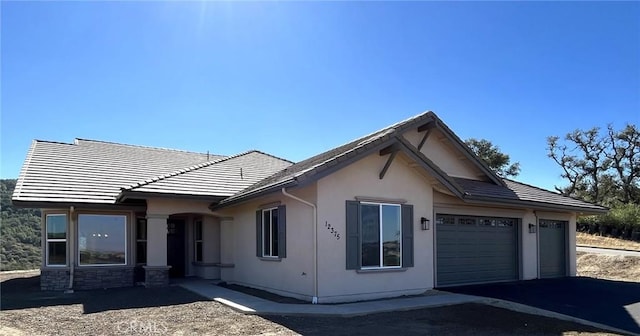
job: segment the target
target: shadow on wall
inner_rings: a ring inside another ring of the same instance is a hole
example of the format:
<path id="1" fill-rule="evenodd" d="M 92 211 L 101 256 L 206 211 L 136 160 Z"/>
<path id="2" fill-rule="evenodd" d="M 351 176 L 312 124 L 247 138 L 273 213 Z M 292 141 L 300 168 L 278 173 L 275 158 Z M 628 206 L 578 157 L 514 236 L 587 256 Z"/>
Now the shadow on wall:
<path id="1" fill-rule="evenodd" d="M 40 290 L 40 276 L 19 278 L 3 281 L 0 289 L 2 293 L 0 310 L 10 310 L 65 305 L 82 304 L 84 314 L 88 314 L 112 310 L 165 306 L 184 304 L 208 300 L 178 286 L 172 286 L 161 288 L 134 287 L 79 291 L 67 294 L 62 292 L 49 292 Z"/>

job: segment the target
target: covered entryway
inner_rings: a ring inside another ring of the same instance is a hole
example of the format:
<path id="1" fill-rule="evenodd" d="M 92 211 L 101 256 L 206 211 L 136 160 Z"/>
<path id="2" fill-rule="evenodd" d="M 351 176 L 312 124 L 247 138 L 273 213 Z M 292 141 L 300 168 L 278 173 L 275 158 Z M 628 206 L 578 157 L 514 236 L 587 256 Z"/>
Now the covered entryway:
<path id="1" fill-rule="evenodd" d="M 517 241 L 518 219 L 497 217 L 464 216 L 441 214 L 436 214 L 436 287 L 476 283 L 518 280 L 518 246 Z"/>
<path id="2" fill-rule="evenodd" d="M 568 222 L 564 221 L 550 220 L 541 219 L 539 222 L 539 244 L 540 266 L 540 278 L 562 277 L 567 275 L 567 263 L 566 234 Z"/>

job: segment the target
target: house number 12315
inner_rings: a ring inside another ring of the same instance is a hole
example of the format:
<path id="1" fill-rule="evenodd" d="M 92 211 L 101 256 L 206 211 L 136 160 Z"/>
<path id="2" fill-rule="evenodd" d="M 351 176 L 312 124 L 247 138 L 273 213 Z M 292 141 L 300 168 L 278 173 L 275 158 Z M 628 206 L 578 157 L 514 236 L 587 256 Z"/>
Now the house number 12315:
<path id="1" fill-rule="evenodd" d="M 340 235 L 336 229 L 332 227 L 333 226 L 326 221 L 325 222 L 325 226 L 336 239 L 337 240 L 339 240 L 340 239 Z"/>

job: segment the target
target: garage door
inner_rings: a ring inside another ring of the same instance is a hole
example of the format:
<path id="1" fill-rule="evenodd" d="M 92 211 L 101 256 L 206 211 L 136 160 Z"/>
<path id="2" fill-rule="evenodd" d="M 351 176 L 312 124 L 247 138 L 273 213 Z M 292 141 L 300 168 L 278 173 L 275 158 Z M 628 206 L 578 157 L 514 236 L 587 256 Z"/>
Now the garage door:
<path id="1" fill-rule="evenodd" d="M 517 227 L 518 219 L 512 218 L 463 216 L 436 214 L 436 248 L 437 286 L 445 286 L 488 282 L 518 280 L 517 251 Z"/>
<path id="2" fill-rule="evenodd" d="M 539 224 L 540 258 L 540 274 L 542 278 L 561 277 L 566 275 L 566 231 L 567 221 L 540 220 Z"/>

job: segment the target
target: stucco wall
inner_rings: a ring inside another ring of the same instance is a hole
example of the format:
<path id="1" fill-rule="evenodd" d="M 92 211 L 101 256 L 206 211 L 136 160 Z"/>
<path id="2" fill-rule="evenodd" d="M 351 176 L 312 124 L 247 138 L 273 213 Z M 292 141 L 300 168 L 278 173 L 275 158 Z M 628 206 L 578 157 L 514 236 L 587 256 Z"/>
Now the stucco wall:
<path id="1" fill-rule="evenodd" d="M 383 179 L 379 180 L 379 174 L 385 164 L 388 156 L 382 157 L 375 153 L 318 181 L 318 220 L 319 286 L 318 290 L 319 302 L 331 302 L 350 301 L 421 293 L 433 287 L 433 230 L 423 231 L 418 228 L 418 218 L 425 217 L 432 221 L 432 189 L 425 179 L 406 164 L 404 156 L 398 155 L 391 165 Z M 414 206 L 414 265 L 401 272 L 380 272 L 362 273 L 346 269 L 346 200 L 354 200 L 356 196 L 363 196 L 394 199 L 403 199 Z M 329 224 L 340 233 L 342 239 L 336 239 L 326 227 L 325 223 Z"/>
<path id="2" fill-rule="evenodd" d="M 473 163 L 466 158 L 463 153 L 456 149 L 444 136 L 439 130 L 433 129 L 421 151 L 424 155 L 436 164 L 449 175 L 455 177 L 459 177 L 478 180 L 483 174 L 481 170 Z M 414 130 L 409 130 L 402 135 L 412 144 L 417 147 L 425 133 Z"/>
<path id="3" fill-rule="evenodd" d="M 313 213 L 312 208 L 297 201 L 284 196 L 277 192 L 270 195 L 233 207 L 225 209 L 219 213 L 225 217 L 233 217 L 232 223 L 230 219 L 223 219 L 222 238 L 225 249 L 234 249 L 231 253 L 223 251 L 222 262 L 235 264 L 233 268 L 222 268 L 221 280 L 267 290 L 284 295 L 306 300 L 310 300 L 313 295 L 313 251 L 312 246 L 313 238 L 312 221 Z M 286 239 L 287 257 L 276 261 L 256 257 L 256 223 L 255 212 L 259 209 L 279 203 L 286 206 Z M 315 184 L 304 188 L 287 190 L 292 194 L 313 203 L 317 202 Z"/>
<path id="4" fill-rule="evenodd" d="M 220 222 L 217 217 L 209 216 L 202 216 L 203 226 L 203 259 L 201 263 L 192 263 L 195 259 L 195 250 L 194 246 L 195 238 L 195 223 L 196 217 L 192 222 L 191 234 L 188 242 L 190 247 L 189 262 L 194 273 L 194 275 L 207 279 L 220 279 L 220 268 L 214 265 L 220 263 Z"/>
<path id="5" fill-rule="evenodd" d="M 168 215 L 188 213 L 197 214 L 210 215 L 212 211 L 208 208 L 211 203 L 210 201 L 198 201 L 186 199 L 155 198 L 154 198 L 152 199 L 147 199 L 147 214 L 162 215 Z"/>

